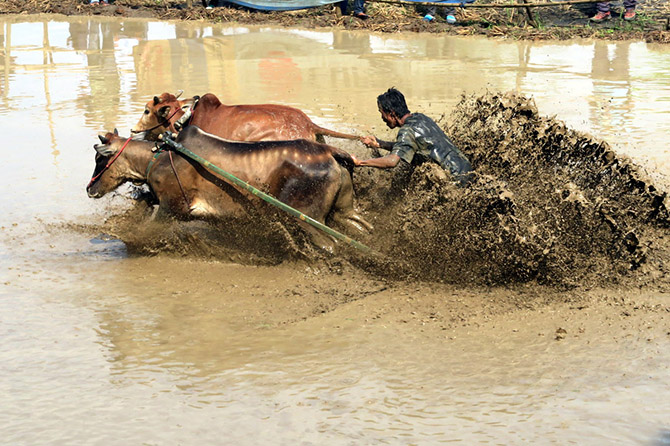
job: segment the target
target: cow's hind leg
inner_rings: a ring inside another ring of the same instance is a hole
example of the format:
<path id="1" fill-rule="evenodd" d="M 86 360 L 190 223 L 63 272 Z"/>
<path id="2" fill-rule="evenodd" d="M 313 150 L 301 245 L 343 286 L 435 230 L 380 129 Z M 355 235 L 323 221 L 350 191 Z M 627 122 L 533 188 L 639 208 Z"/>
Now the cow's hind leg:
<path id="1" fill-rule="evenodd" d="M 303 172 L 295 167 L 292 163 L 285 161 L 277 172 L 276 178 L 287 179 L 281 182 L 281 187 L 277 186 L 275 192 L 278 199 L 304 214 L 325 225 L 325 216 L 328 212 L 323 188 L 315 187 L 314 183 L 307 180 Z M 327 252 L 333 253 L 335 249 L 336 240 L 331 236 L 304 221 L 298 221 L 299 225 L 307 234 L 313 244 Z M 298 201 L 298 197 L 304 197 Z"/>
<path id="2" fill-rule="evenodd" d="M 341 184 L 333 208 L 331 215 L 332 220 L 346 228 L 350 228 L 362 233 L 368 233 L 373 230 L 373 226 L 369 223 L 355 210 L 353 200 L 354 195 L 353 190 L 353 185 L 350 174 L 346 169 L 341 168 Z"/>
<path id="3" fill-rule="evenodd" d="M 308 235 L 313 244 L 323 250 L 331 254 L 334 253 L 336 241 L 333 237 L 309 224 L 302 222 L 299 223 Z"/>

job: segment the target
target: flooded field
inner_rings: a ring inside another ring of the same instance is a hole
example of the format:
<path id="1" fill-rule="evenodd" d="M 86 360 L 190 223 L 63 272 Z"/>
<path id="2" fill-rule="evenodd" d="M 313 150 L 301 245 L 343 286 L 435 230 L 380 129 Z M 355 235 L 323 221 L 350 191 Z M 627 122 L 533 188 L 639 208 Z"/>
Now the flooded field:
<path id="1" fill-rule="evenodd" d="M 617 279 L 614 266 L 610 286 L 581 286 L 570 282 L 565 258 L 558 258 L 543 279 L 570 286 L 570 293 L 524 281 L 494 288 L 475 280 L 467 287 L 449 276 L 464 270 L 459 263 L 418 280 L 398 281 L 344 264 L 341 269 L 302 262 L 260 267 L 163 251 L 155 256 L 129 255 L 129 245 L 103 234 L 110 217 L 129 209 L 128 189 L 100 200 L 88 199 L 84 188 L 91 177 L 96 134 L 115 128 L 127 136 L 153 94 L 183 90 L 187 96 L 214 92 L 226 103 L 282 103 L 302 109 L 318 124 L 345 132 L 393 138 L 377 114 L 376 96 L 393 85 L 405 93 L 410 109 L 440 118 L 464 141 L 477 131 L 486 145 L 493 137 L 475 125 L 447 120 L 474 117 L 463 96 L 510 90 L 534 99 L 539 115 L 554 115 L 570 127 L 607 141 L 619 156 L 629 156 L 662 192 L 669 184 L 670 49 L 637 42 L 528 43 L 426 36 L 222 27 L 130 20 L 5 16 L 0 19 L 0 117 L 5 138 L 0 219 L 0 444 L 408 444 L 498 444 L 661 445 L 670 443 L 670 332 L 664 252 L 652 249 L 668 236 L 663 217 L 650 208 L 657 227 L 648 230 L 636 214 L 615 221 L 640 237 L 646 261 L 639 276 L 643 289 Z M 502 122 L 506 108 L 496 117 L 496 100 L 486 97 L 487 114 Z M 359 155 L 369 153 L 357 143 L 330 141 Z M 622 268 L 642 258 L 636 245 L 622 260 Z M 512 153 L 523 141 L 491 149 L 491 154 Z M 574 264 L 586 270 L 591 266 L 578 258 L 579 236 L 565 246 L 577 245 Z M 495 267 L 475 271 L 496 280 Z M 442 217 L 439 206 L 431 206 L 431 218 Z M 484 149 L 471 144 L 473 155 L 482 156 Z M 510 175 L 505 184 L 512 189 L 518 179 Z M 513 219 L 524 229 L 521 211 Z M 458 203 L 476 203 L 477 194 Z"/>

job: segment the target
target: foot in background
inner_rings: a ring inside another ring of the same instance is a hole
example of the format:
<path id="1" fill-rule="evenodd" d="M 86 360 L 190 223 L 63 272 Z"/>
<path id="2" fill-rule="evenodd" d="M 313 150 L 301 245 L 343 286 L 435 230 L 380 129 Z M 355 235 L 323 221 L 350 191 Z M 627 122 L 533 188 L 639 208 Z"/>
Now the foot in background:
<path id="1" fill-rule="evenodd" d="M 590 18 L 590 21 L 595 22 L 597 23 L 602 22 L 611 18 L 611 14 L 608 10 L 608 12 L 598 12 L 597 14 Z"/>
<path id="2" fill-rule="evenodd" d="M 636 13 L 634 8 L 627 8 L 623 16 L 624 20 L 629 21 L 634 20 L 636 16 Z"/>

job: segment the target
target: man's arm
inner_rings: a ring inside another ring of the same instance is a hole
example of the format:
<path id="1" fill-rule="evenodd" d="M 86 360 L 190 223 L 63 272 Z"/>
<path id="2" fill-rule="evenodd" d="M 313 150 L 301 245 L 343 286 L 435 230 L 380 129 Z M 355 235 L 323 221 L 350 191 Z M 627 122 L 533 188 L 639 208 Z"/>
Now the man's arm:
<path id="1" fill-rule="evenodd" d="M 379 148 L 390 151 L 393 148 L 394 142 L 381 140 L 373 136 L 365 136 L 360 139 L 362 143 L 369 147 L 374 148 Z"/>
<path id="2" fill-rule="evenodd" d="M 377 158 L 373 158 L 365 160 L 360 160 L 352 155 L 352 157 L 355 166 L 372 167 L 384 169 L 387 169 L 396 167 L 400 160 L 399 156 L 395 154 L 389 154 L 382 157 Z"/>

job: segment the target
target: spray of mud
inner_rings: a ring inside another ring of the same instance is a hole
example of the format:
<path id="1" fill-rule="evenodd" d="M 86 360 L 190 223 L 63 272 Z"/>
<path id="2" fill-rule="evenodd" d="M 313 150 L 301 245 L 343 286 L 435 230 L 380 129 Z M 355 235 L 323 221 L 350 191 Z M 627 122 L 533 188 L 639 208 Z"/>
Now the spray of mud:
<path id="1" fill-rule="evenodd" d="M 571 130 L 558 120 L 540 116 L 532 100 L 515 94 L 489 93 L 463 97 L 448 120 L 451 125 L 444 129 L 471 160 L 477 176 L 469 186 L 459 188 L 440 167 L 429 162 L 415 168 L 403 192 L 392 188 L 393 176 L 408 173 L 359 168 L 354 175 L 359 206 L 376 228 L 370 236 L 353 235 L 383 254 L 368 258 L 346 248 L 332 256 L 313 248 L 296 222 L 272 209 L 252 218 L 215 222 L 156 222 L 149 219 L 150 209 L 139 203 L 128 213 L 108 219 L 105 230 L 126 242 L 130 254 L 174 253 L 248 264 L 276 264 L 286 261 L 306 261 L 341 270 L 343 263 L 383 278 L 406 278 L 462 284 L 502 284 L 532 282 L 562 286 L 621 283 L 630 279 L 646 284 L 666 276 L 670 222 L 667 194 L 657 189 L 639 168 L 587 134 Z"/>
<path id="2" fill-rule="evenodd" d="M 611 150 L 607 144 L 570 129 L 556 119 L 541 117 L 532 100 L 513 94 L 489 93 L 462 98 L 449 120 L 452 125 L 445 129 L 472 162 L 478 177 L 469 187 L 461 188 L 452 183 L 436 165 L 426 163 L 415 170 L 405 196 L 390 210 L 385 205 L 374 220 L 385 235 L 385 252 L 393 258 L 402 258 L 410 266 L 407 273 L 422 279 L 461 283 L 501 284 L 534 281 L 555 285 L 613 284 L 628 279 L 654 281 L 664 276 L 668 249 L 667 236 L 670 225 L 667 194 L 657 189 L 640 169 Z M 364 189 L 376 202 L 381 201 L 372 190 Z"/>
<path id="3" fill-rule="evenodd" d="M 260 202 L 249 210 L 255 210 L 253 217 L 223 219 L 214 221 L 161 219 L 154 218 L 155 209 L 146 190 L 135 188 L 128 194 L 130 205 L 125 212 L 114 214 L 105 220 L 99 230 L 123 241 L 130 255 L 157 255 L 162 254 L 212 259 L 219 261 L 251 265 L 275 265 L 288 261 L 297 262 L 307 260 L 319 262 L 326 256 L 312 245 L 305 233 L 293 219 Z"/>

